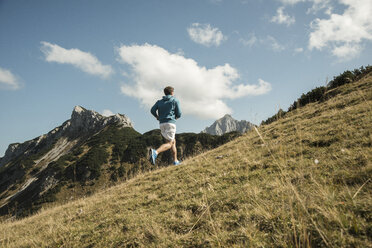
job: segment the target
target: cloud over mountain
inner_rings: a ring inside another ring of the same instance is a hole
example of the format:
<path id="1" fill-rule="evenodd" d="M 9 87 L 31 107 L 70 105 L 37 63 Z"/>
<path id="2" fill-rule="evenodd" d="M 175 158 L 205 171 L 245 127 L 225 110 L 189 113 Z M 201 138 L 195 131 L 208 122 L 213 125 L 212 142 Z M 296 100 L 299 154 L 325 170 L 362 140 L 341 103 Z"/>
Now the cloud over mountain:
<path id="1" fill-rule="evenodd" d="M 42 45 L 41 50 L 45 56 L 45 60 L 49 62 L 55 62 L 63 64 L 68 64 L 72 65 L 89 74 L 99 76 L 103 78 L 108 78 L 113 72 L 113 68 L 109 65 L 104 65 L 93 55 L 87 52 L 82 51 L 78 49 L 66 49 L 56 44 L 52 44 L 48 42 L 42 41 L 41 43 Z"/>
<path id="2" fill-rule="evenodd" d="M 106 117 L 108 117 L 114 115 L 114 114 L 111 110 L 107 109 L 105 109 L 102 111 L 102 115 Z"/>
<path id="3" fill-rule="evenodd" d="M 123 94 L 136 98 L 146 107 L 151 107 L 163 94 L 162 89 L 169 85 L 174 86 L 176 97 L 180 99 L 183 113 L 193 115 L 203 119 L 210 118 L 216 119 L 232 111 L 223 100 L 228 99 L 234 99 L 250 95 L 259 95 L 264 94 L 271 90 L 271 84 L 259 78 L 259 83 L 255 85 L 243 84 L 236 84 L 235 81 L 240 78 L 238 71 L 227 63 L 210 69 L 199 66 L 195 60 L 183 56 L 179 54 L 171 53 L 164 49 L 155 45 L 145 44 L 143 45 L 120 46 L 117 50 L 119 54 L 119 61 L 130 66 L 131 70 L 130 77 L 131 84 L 125 84 L 120 88 Z"/>

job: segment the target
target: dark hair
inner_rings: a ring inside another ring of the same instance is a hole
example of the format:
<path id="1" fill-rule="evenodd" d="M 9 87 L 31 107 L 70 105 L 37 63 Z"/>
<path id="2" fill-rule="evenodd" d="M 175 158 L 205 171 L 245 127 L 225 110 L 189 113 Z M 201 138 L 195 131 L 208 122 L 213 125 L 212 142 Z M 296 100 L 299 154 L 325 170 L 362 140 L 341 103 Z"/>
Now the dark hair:
<path id="1" fill-rule="evenodd" d="M 168 87 L 164 88 L 164 94 L 167 95 L 171 95 L 172 93 L 173 91 L 174 93 L 174 88 L 170 86 L 166 86 Z"/>

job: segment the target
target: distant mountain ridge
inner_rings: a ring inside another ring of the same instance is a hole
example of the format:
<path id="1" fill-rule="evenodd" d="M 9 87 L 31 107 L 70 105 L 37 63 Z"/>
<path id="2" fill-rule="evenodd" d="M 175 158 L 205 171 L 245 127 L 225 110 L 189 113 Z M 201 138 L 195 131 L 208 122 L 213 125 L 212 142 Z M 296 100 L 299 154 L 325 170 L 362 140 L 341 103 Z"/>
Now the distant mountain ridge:
<path id="1" fill-rule="evenodd" d="M 244 133 L 250 130 L 255 126 L 251 123 L 245 120 L 237 121 L 239 120 L 233 119 L 231 115 L 227 114 L 226 115 L 219 119 L 214 122 L 210 127 L 206 127 L 202 132 L 203 133 L 207 133 L 213 135 L 222 135 L 231 132 L 236 131 L 240 133 Z"/>

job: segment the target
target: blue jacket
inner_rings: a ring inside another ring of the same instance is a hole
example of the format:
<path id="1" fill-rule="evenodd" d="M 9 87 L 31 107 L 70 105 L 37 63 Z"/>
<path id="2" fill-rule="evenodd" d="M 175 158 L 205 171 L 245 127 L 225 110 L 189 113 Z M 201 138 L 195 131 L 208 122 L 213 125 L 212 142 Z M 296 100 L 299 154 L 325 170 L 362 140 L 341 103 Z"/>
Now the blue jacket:
<path id="1" fill-rule="evenodd" d="M 167 95 L 162 97 L 162 99 L 157 101 L 151 109 L 151 111 L 152 115 L 158 119 L 160 123 L 176 123 L 176 119 L 180 118 L 182 113 L 180 107 L 179 101 L 174 97 L 171 95 Z"/>

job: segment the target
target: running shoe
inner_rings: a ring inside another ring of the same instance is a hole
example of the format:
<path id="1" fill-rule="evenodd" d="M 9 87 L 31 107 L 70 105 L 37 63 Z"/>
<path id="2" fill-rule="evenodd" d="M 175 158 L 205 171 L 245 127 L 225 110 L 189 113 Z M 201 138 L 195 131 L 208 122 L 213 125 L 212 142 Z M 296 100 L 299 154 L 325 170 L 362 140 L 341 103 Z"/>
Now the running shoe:
<path id="1" fill-rule="evenodd" d="M 181 164 L 181 162 L 177 160 L 178 161 L 174 161 L 173 164 L 173 165 L 177 166 Z"/>
<path id="2" fill-rule="evenodd" d="M 151 164 L 155 165 L 155 163 L 157 156 L 156 150 L 151 148 L 149 151 L 149 159 Z"/>

